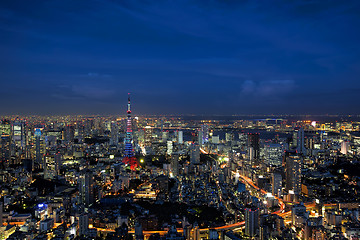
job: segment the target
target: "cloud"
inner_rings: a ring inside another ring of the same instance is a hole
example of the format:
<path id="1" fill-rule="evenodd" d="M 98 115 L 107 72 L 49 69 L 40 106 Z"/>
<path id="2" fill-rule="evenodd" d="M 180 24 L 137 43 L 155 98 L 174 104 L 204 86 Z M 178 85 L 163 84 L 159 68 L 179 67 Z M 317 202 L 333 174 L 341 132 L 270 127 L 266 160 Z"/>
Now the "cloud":
<path id="1" fill-rule="evenodd" d="M 277 80 L 261 81 L 257 81 L 248 80 L 244 81 L 241 87 L 241 93 L 247 95 L 266 97 L 269 96 L 277 96 L 285 94 L 292 92 L 295 88 L 296 87 L 295 82 L 296 81 L 290 80 Z"/>
<path id="2" fill-rule="evenodd" d="M 56 86 L 56 92 L 52 96 L 59 99 L 78 100 L 104 100 L 109 99 L 115 95 L 117 87 L 114 86 L 114 82 L 111 75 L 92 72 L 86 73 L 88 74 L 69 75 L 69 82 L 61 84 Z"/>
<path id="3" fill-rule="evenodd" d="M 74 94 L 85 97 L 86 98 L 101 99 L 110 97 L 115 94 L 115 90 L 97 86 L 81 85 L 73 85 L 71 89 Z"/>

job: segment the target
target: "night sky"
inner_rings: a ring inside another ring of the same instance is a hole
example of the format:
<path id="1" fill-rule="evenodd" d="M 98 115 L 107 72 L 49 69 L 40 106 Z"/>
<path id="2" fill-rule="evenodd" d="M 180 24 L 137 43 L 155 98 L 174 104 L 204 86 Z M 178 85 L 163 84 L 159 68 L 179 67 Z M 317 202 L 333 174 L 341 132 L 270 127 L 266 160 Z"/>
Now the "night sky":
<path id="1" fill-rule="evenodd" d="M 66 0 L 0 0 L 0 7 L 0 114 L 125 114 L 128 91 L 132 94 L 133 114 L 217 114 L 221 115 L 242 114 L 355 114 L 360 113 L 360 0 L 332 1 L 324 0 L 284 1 L 196 0 L 155 0 L 151 1 L 129 0 L 86 0 L 82 1 Z"/>

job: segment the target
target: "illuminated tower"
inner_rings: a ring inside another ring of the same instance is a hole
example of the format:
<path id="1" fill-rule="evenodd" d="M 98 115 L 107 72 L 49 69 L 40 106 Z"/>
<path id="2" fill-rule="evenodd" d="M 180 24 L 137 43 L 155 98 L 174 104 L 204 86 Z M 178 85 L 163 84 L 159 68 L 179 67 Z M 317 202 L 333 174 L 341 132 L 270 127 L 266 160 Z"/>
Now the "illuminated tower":
<path id="1" fill-rule="evenodd" d="M 130 94 L 128 94 L 128 101 L 127 114 L 126 129 L 125 148 L 124 158 L 123 162 L 126 164 L 130 165 L 131 170 L 135 170 L 138 166 L 137 160 L 136 159 L 134 155 L 134 151 L 132 143 L 132 121 L 131 117 L 130 98 Z"/>
<path id="2" fill-rule="evenodd" d="M 130 158 L 134 156 L 134 152 L 132 142 L 132 122 L 131 117 L 130 100 L 130 93 L 128 96 L 127 119 L 126 124 L 126 130 L 125 147 L 125 157 Z"/>

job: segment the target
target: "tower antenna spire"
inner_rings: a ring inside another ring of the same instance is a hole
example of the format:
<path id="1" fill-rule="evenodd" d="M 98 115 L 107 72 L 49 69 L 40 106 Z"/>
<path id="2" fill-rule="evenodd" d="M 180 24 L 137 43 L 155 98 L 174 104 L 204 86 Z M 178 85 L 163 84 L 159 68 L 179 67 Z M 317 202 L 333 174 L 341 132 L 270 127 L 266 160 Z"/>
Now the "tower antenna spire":
<path id="1" fill-rule="evenodd" d="M 126 128 L 125 147 L 124 157 L 123 162 L 130 165 L 131 170 L 135 170 L 138 166 L 137 160 L 134 153 L 133 141 L 132 128 L 131 108 L 129 107 L 131 106 L 130 101 L 130 93 L 128 93 L 128 104 L 127 111 Z"/>
<path id="2" fill-rule="evenodd" d="M 128 93 L 128 106 L 127 113 L 130 114 L 131 112 L 131 110 L 130 105 L 131 107 L 130 98 L 130 93 Z"/>

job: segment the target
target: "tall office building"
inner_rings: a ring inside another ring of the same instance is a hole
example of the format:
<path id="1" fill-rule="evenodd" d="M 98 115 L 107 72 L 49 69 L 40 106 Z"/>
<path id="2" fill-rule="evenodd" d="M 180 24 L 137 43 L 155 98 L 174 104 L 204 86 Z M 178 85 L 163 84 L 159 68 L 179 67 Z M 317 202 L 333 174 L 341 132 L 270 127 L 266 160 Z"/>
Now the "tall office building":
<path id="1" fill-rule="evenodd" d="M 198 140 L 199 144 L 199 145 L 203 145 L 209 141 L 209 126 L 207 124 L 203 124 L 199 130 Z"/>
<path id="2" fill-rule="evenodd" d="M 12 142 L 15 146 L 16 147 L 21 149 L 24 150 L 26 145 L 26 135 L 25 126 L 25 122 L 21 121 L 17 119 L 12 123 L 11 136 Z"/>
<path id="3" fill-rule="evenodd" d="M 248 149 L 252 148 L 253 150 L 253 154 L 254 164 L 258 164 L 258 162 L 260 155 L 260 142 L 259 133 L 249 133 L 248 136 Z M 251 164 L 253 164 L 252 162 Z"/>
<path id="4" fill-rule="evenodd" d="M 85 207 L 89 207 L 90 205 L 94 203 L 94 183 L 93 176 L 92 172 L 88 170 L 84 170 L 81 174 L 78 180 L 80 204 Z"/>
<path id="5" fill-rule="evenodd" d="M 346 155 L 350 149 L 350 145 L 349 141 L 342 141 L 341 144 L 341 149 L 340 151 L 341 153 Z"/>
<path id="6" fill-rule="evenodd" d="M 194 143 L 192 145 L 191 143 L 190 152 L 190 162 L 193 164 L 199 164 L 200 162 L 200 152 L 199 145 L 198 145 Z"/>
<path id="7" fill-rule="evenodd" d="M 284 149 L 284 147 L 280 144 L 269 143 L 265 144 L 262 152 L 263 154 L 263 156 L 267 164 L 275 166 L 281 166 L 283 157 Z"/>
<path id="8" fill-rule="evenodd" d="M 119 131 L 118 126 L 116 121 L 112 121 L 110 124 L 110 135 L 111 133 L 110 141 L 110 145 L 116 146 L 117 148 L 119 141 Z"/>
<path id="9" fill-rule="evenodd" d="M 171 166 L 171 171 L 173 175 L 174 176 L 178 176 L 179 174 L 179 154 L 172 154 L 171 157 L 170 168 Z"/>
<path id="10" fill-rule="evenodd" d="M 245 234 L 250 237 L 254 237 L 256 234 L 259 227 L 259 211 L 257 208 L 251 207 L 245 209 Z"/>
<path id="11" fill-rule="evenodd" d="M 60 153 L 53 154 L 49 154 L 49 153 L 44 156 L 43 170 L 44 168 L 44 178 L 47 179 L 52 179 L 56 177 L 60 174 L 60 170 L 62 161 L 62 157 Z"/>
<path id="12" fill-rule="evenodd" d="M 69 124 L 67 125 L 66 125 L 63 131 L 63 140 L 67 141 L 68 142 L 72 142 L 74 141 L 75 133 L 75 126 Z"/>
<path id="13" fill-rule="evenodd" d="M 3 119 L 5 120 L 0 120 L 0 135 L 4 134 L 5 135 L 10 135 L 11 133 L 11 124 L 9 120 L 7 120 Z"/>
<path id="14" fill-rule="evenodd" d="M 7 134 L 3 133 L 0 140 L 1 142 L 0 162 L 0 168 L 2 168 L 7 167 L 10 163 L 11 149 L 11 140 L 10 135 L 5 135 Z"/>
<path id="15" fill-rule="evenodd" d="M 144 145 L 148 147 L 149 146 L 151 146 L 152 138 L 152 127 L 150 126 L 146 126 L 144 129 Z"/>
<path id="16" fill-rule="evenodd" d="M 88 228 L 89 224 L 89 219 L 88 214 L 84 213 L 79 216 L 79 236 L 86 235 L 84 236 L 88 235 L 89 227 Z"/>
<path id="17" fill-rule="evenodd" d="M 2 227 L 3 223 L 3 204 L 4 203 L 0 202 L 0 229 Z"/>
<path id="18" fill-rule="evenodd" d="M 299 194 L 301 191 L 301 167 L 302 158 L 298 155 L 288 152 L 286 152 L 285 160 L 286 178 L 286 190 L 289 191 L 294 191 L 294 194 Z"/>
<path id="19" fill-rule="evenodd" d="M 40 128 L 36 128 L 35 131 L 34 136 L 35 134 L 35 158 L 34 165 L 35 165 L 40 168 L 43 165 L 42 158 L 44 154 L 44 149 L 42 137 L 42 132 Z"/>
<path id="20" fill-rule="evenodd" d="M 171 141 L 167 141 L 167 154 L 170 155 L 172 154 L 173 150 L 173 142 Z"/>
<path id="21" fill-rule="evenodd" d="M 230 133 L 225 133 L 225 138 L 226 142 L 232 142 L 234 139 L 234 133 L 232 132 L 228 132 Z"/>
<path id="22" fill-rule="evenodd" d="M 272 195 L 278 197 L 280 197 L 282 193 L 282 177 L 281 173 L 275 172 L 273 173 L 272 174 Z"/>
<path id="23" fill-rule="evenodd" d="M 183 144 L 183 131 L 178 131 L 178 142 L 179 144 Z"/>
<path id="24" fill-rule="evenodd" d="M 297 153 L 302 154 L 306 154 L 307 152 L 305 146 L 305 139 L 304 134 L 304 130 L 301 126 L 301 128 L 297 128 L 294 130 L 293 137 L 293 145 L 296 149 Z"/>

